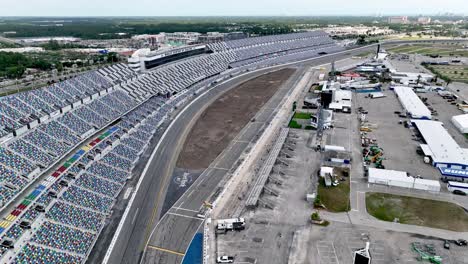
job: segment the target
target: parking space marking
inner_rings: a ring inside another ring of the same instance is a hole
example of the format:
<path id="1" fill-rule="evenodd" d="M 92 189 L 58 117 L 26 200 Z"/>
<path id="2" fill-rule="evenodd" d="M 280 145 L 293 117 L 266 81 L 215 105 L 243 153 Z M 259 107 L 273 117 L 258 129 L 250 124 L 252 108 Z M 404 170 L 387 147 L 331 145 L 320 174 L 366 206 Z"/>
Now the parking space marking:
<path id="1" fill-rule="evenodd" d="M 317 250 L 320 261 L 320 263 L 327 264 L 335 264 L 333 263 L 339 264 L 339 262 L 334 245 L 333 241 L 318 241 L 316 245 Z"/>

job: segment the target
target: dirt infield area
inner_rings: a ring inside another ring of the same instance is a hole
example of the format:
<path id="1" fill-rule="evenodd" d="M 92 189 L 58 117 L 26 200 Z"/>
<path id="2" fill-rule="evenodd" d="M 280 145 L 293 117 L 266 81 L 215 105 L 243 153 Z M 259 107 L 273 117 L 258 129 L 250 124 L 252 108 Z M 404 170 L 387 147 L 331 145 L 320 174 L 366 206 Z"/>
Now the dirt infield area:
<path id="1" fill-rule="evenodd" d="M 262 107 L 291 76 L 295 71 L 295 69 L 285 69 L 269 73 L 247 81 L 230 90 L 214 101 L 201 115 L 190 132 L 177 161 L 177 167 L 192 170 L 198 170 L 207 168 L 210 164 L 229 144 L 242 129 L 255 115 Z"/>

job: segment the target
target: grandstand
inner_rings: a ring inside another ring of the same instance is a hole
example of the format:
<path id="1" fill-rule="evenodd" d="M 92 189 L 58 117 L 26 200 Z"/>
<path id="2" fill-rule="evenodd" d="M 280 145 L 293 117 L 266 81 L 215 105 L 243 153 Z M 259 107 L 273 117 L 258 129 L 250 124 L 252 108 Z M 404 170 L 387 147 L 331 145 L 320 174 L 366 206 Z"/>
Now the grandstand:
<path id="1" fill-rule="evenodd" d="M 15 250 L 0 247 L 0 260 L 10 259 L 15 263 L 79 263 L 85 261 L 101 231 L 117 197 L 132 174 L 132 170 L 156 133 L 158 128 L 175 108 L 222 78 L 228 78 L 235 72 L 316 57 L 340 50 L 324 32 L 317 31 L 276 36 L 260 37 L 214 43 L 199 49 L 177 49 L 166 55 L 175 60 L 162 60 L 149 66 L 155 67 L 148 72 L 138 73 L 122 63 L 106 67 L 39 89 L 7 96 L 0 98 L 0 204 L 5 220 L 0 222 L 0 240 L 10 239 L 15 243 Z M 34 227 L 25 240 L 24 230 L 18 225 L 22 221 L 29 221 Z M 11 212 L 6 212 L 5 208 L 14 208 Z M 34 189 L 29 193 L 24 193 L 26 189 Z"/>

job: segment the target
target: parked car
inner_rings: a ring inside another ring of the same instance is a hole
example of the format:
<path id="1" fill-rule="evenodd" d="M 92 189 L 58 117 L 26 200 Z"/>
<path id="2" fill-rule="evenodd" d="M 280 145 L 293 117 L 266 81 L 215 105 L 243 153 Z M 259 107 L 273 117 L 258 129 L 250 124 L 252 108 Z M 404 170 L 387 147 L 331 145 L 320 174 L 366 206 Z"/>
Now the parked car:
<path id="1" fill-rule="evenodd" d="M 217 258 L 217 263 L 233 263 L 234 261 L 234 257 L 230 256 L 221 256 Z"/>
<path id="2" fill-rule="evenodd" d="M 445 249 L 450 249 L 450 244 L 448 240 L 445 240 L 444 243 L 444 245 L 443 245 Z"/>
<path id="3" fill-rule="evenodd" d="M 465 196 L 468 195 L 464 192 L 459 190 L 455 190 L 454 189 L 453 194 Z"/>
<path id="4" fill-rule="evenodd" d="M 468 242 L 466 240 L 462 239 L 459 239 L 454 242 L 459 246 L 467 246 L 468 244 Z"/>

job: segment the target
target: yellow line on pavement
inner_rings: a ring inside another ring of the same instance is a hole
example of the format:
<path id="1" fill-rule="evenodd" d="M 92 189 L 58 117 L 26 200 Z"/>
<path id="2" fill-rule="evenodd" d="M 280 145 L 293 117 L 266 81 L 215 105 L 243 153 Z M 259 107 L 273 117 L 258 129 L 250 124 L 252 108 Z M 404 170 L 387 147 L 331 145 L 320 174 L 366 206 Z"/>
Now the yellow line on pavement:
<path id="1" fill-rule="evenodd" d="M 184 256 L 185 254 L 180 252 L 174 251 L 151 245 L 148 245 L 147 247 L 152 249 L 161 251 L 174 254 L 180 256 Z"/>

